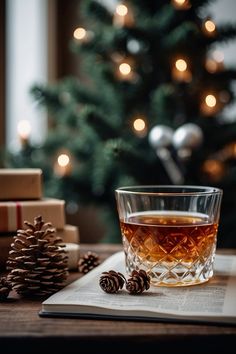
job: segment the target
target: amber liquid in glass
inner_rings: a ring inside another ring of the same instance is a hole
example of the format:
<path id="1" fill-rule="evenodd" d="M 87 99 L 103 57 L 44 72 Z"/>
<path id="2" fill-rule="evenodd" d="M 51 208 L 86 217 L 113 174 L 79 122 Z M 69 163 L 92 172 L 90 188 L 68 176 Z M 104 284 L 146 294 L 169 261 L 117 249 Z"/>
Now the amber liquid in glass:
<path id="1" fill-rule="evenodd" d="M 179 278 L 184 279 L 184 275 L 191 274 L 188 278 L 194 277 L 194 273 L 198 272 L 198 270 L 213 254 L 215 250 L 218 224 L 214 223 L 209 223 L 207 216 L 200 214 L 167 213 L 163 214 L 153 212 L 135 213 L 126 220 L 121 220 L 120 223 L 123 239 L 124 249 L 132 268 L 136 268 L 140 266 L 151 273 L 155 267 L 160 267 L 164 266 L 163 272 L 170 269 L 177 272 Z"/>

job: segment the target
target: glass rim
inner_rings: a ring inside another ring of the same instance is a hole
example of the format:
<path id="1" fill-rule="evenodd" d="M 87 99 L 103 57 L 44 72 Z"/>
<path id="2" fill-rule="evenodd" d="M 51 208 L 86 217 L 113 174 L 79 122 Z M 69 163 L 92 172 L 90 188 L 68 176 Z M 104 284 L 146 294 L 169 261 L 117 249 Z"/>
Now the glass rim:
<path id="1" fill-rule="evenodd" d="M 118 194 L 131 194 L 142 195 L 163 196 L 195 196 L 219 194 L 223 195 L 223 190 L 220 188 L 208 186 L 192 185 L 134 185 L 132 186 L 125 186 L 116 188 L 115 191 Z M 191 191 L 187 191 L 187 189 L 192 189 Z M 175 189 L 175 191 L 171 191 L 171 189 Z M 169 189 L 166 191 L 163 189 Z M 156 187 L 157 191 L 154 190 Z"/>

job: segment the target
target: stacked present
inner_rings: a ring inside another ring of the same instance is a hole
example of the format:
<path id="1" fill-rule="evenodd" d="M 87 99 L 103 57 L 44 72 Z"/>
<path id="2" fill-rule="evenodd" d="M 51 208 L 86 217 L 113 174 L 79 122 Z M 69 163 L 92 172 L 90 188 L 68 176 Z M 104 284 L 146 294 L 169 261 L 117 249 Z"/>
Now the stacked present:
<path id="1" fill-rule="evenodd" d="M 57 231 L 57 235 L 62 238 L 68 252 L 69 269 L 75 268 L 77 264 L 79 255 L 79 234 L 78 227 L 66 224 L 65 209 L 65 201 L 60 199 L 47 198 L 43 197 L 42 184 L 42 169 L 0 169 L 0 267 L 4 268 L 13 239 L 13 237 L 18 229 L 24 228 L 24 221 L 32 222 L 36 216 L 41 215 L 45 222 L 50 222 Z"/>

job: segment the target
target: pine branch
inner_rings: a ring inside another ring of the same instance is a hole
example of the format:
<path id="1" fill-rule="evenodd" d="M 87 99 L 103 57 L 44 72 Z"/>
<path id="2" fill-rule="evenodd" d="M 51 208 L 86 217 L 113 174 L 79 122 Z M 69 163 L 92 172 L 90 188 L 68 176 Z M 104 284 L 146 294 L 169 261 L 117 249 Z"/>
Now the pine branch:
<path id="1" fill-rule="evenodd" d="M 49 110 L 56 111 L 62 108 L 62 104 L 58 96 L 58 88 L 46 87 L 42 85 L 35 85 L 30 89 L 30 93 L 40 105 L 46 106 Z"/>
<path id="2" fill-rule="evenodd" d="M 142 181 L 146 178 L 142 177 L 142 176 L 147 174 L 150 169 L 150 162 L 147 156 L 142 155 L 142 152 L 134 145 L 129 144 L 124 139 L 119 138 L 117 139 L 111 139 L 106 142 L 105 146 L 105 150 L 106 156 L 110 159 L 114 160 L 118 164 L 125 174 L 135 175 L 138 181 Z M 137 169 L 137 166 L 140 166 L 140 169 Z"/>
<path id="3" fill-rule="evenodd" d="M 173 23 L 176 17 L 176 12 L 173 6 L 167 5 L 165 5 L 155 17 L 156 22 L 158 30 L 159 31 L 164 31 L 171 27 L 172 24 L 173 26 Z"/>
<path id="4" fill-rule="evenodd" d="M 62 82 L 61 89 L 62 93 L 64 91 L 69 93 L 74 101 L 75 102 L 95 104 L 99 104 L 100 100 L 99 102 L 98 94 L 95 90 L 82 83 L 80 80 L 72 78 L 67 78 Z"/>
<path id="5" fill-rule="evenodd" d="M 105 118 L 105 115 L 98 111 L 97 107 L 95 107 L 89 106 L 84 109 L 81 115 L 88 125 L 91 126 L 98 135 L 100 139 L 105 140 L 109 138 L 113 138 L 118 136 L 119 135 L 119 131 L 112 125 L 112 121 Z"/>
<path id="6" fill-rule="evenodd" d="M 236 38 L 236 25 L 234 24 L 223 24 L 225 25 L 217 26 L 217 33 L 215 37 L 214 36 L 212 42 L 217 42 L 217 43 L 221 42 L 225 42 L 225 43 Z"/>
<path id="7" fill-rule="evenodd" d="M 234 80 L 236 80 L 236 69 L 230 68 L 224 70 L 215 72 L 216 73 L 210 74 L 208 75 L 207 79 L 212 82 L 213 86 L 217 86 L 217 84 L 223 86 L 221 85 L 225 82 L 230 82 Z"/>
<path id="8" fill-rule="evenodd" d="M 177 27 L 167 35 L 165 39 L 164 46 L 165 46 L 169 49 L 177 48 L 180 44 L 184 44 L 185 45 L 194 41 L 198 37 L 199 33 L 199 31 L 195 23 L 184 21 L 181 25 Z"/>
<path id="9" fill-rule="evenodd" d="M 93 21 L 93 23 L 99 22 L 105 25 L 111 25 L 112 23 L 112 18 L 113 18 L 111 14 L 106 8 L 106 7 L 96 1 L 92 0 L 85 0 L 84 3 L 82 2 L 81 10 L 82 14 L 84 17 Z"/>
<path id="10" fill-rule="evenodd" d="M 108 159 L 104 151 L 104 145 L 98 144 L 97 145 L 94 151 L 93 157 L 94 165 L 93 163 L 92 177 L 91 175 L 92 181 L 92 188 L 93 192 L 97 195 L 102 195 L 108 191 L 109 190 L 108 186 L 112 181 L 113 179 L 114 163 L 112 159 Z"/>
<path id="11" fill-rule="evenodd" d="M 160 122 L 165 122 L 166 125 L 170 125 L 170 127 L 173 123 L 173 119 L 175 115 L 176 111 L 176 104 L 175 91 L 173 86 L 169 84 L 164 84 L 160 86 L 153 92 L 151 101 L 150 106 L 150 110 L 153 116 L 160 125 L 162 123 Z"/>

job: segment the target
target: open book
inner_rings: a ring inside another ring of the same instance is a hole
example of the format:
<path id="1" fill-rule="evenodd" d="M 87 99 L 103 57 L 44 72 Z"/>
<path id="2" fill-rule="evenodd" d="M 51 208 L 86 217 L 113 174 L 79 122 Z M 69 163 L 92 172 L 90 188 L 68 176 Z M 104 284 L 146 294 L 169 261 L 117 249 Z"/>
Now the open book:
<path id="1" fill-rule="evenodd" d="M 131 295 L 124 289 L 115 294 L 109 294 L 104 292 L 99 285 L 99 280 L 102 272 L 112 270 L 118 271 L 125 274 L 124 252 L 117 252 L 87 274 L 67 286 L 51 296 L 42 303 L 42 307 L 39 316 L 80 317 L 100 318 L 113 319 L 126 319 L 152 321 L 173 321 L 196 322 L 203 322 L 236 324 L 236 256 L 226 255 L 216 255 L 214 275 L 210 281 L 204 284 L 185 287 L 157 287 L 151 286 L 149 290 L 144 292 L 140 295 Z"/>

